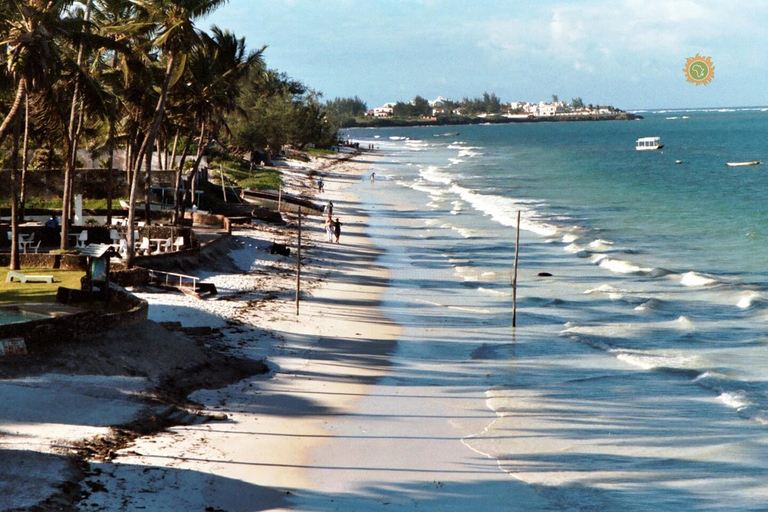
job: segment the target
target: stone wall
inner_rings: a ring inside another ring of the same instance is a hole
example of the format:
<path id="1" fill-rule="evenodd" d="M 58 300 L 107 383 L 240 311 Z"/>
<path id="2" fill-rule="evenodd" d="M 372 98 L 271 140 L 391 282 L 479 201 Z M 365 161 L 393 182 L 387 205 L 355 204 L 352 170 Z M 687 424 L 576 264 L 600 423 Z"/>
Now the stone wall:
<path id="1" fill-rule="evenodd" d="M 116 327 L 128 325 L 146 320 L 148 316 L 148 303 L 117 286 L 112 285 L 110 291 L 110 299 L 112 303 L 122 306 L 123 311 L 111 313 L 100 311 L 84 311 L 75 314 L 16 324 L 0 325 L 0 339 L 19 337 L 24 338 L 29 354 L 42 353 L 47 347 L 57 344 L 79 341 L 107 331 Z M 81 291 L 60 288 L 60 295 L 68 300 L 72 298 L 76 307 L 77 297 L 82 295 Z"/>
<path id="2" fill-rule="evenodd" d="M 86 258 L 78 254 L 53 254 L 47 253 L 35 254 L 31 253 L 25 254 L 19 254 L 22 268 L 39 268 L 43 268 L 71 270 L 80 270 L 84 271 L 87 269 Z M 6 267 L 10 266 L 10 253 L 0 253 L 0 267 Z"/>
<path id="3" fill-rule="evenodd" d="M 135 267 L 130 269 L 118 269 L 110 272 L 110 281 L 115 284 L 122 287 L 147 285 L 149 281 L 149 272 L 147 268 Z"/>
<path id="4" fill-rule="evenodd" d="M 26 178 L 27 193 L 29 197 L 39 197 L 49 199 L 63 197 L 63 181 L 64 171 L 59 169 L 49 170 L 35 170 L 29 169 Z M 77 169 L 73 178 L 74 194 L 82 194 L 86 198 L 106 198 L 109 185 L 110 171 L 106 169 Z M 129 193 L 126 171 L 115 169 L 111 173 L 113 197 L 127 197 Z M 152 170 L 152 185 L 171 187 L 175 185 L 175 171 L 168 171 Z M 10 183 L 10 170 L 0 170 L 0 183 Z M 10 195 L 10 187 L 0 187 L 0 199 L 8 199 Z M 139 177 L 140 189 L 143 190 L 144 175 L 142 172 Z"/>
<path id="5" fill-rule="evenodd" d="M 208 227 L 220 227 L 228 233 L 231 233 L 231 224 L 228 218 L 224 215 L 202 214 L 185 212 L 185 219 L 192 219 L 193 225 L 198 225 Z"/>

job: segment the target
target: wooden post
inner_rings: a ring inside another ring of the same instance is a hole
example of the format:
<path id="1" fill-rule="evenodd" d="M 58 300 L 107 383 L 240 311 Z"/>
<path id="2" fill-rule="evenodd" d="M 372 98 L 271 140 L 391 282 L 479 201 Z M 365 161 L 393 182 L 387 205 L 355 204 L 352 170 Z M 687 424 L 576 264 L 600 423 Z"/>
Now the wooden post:
<path id="1" fill-rule="evenodd" d="M 299 316 L 300 290 L 301 262 L 301 238 L 302 234 L 301 229 L 301 208 L 299 205 L 298 212 L 298 233 L 297 256 L 297 267 L 296 290 L 296 295 L 295 299 L 296 303 L 296 315 Z"/>
<path id="2" fill-rule="evenodd" d="M 278 212 L 282 211 L 281 210 L 281 202 L 282 186 L 279 187 L 278 204 Z M 299 214 L 299 218 L 300 220 L 300 216 Z"/>
<path id="3" fill-rule="evenodd" d="M 517 277 L 519 250 L 520 222 L 522 212 L 518 211 L 517 219 L 516 240 L 514 263 L 513 274 L 513 281 L 512 285 L 513 289 L 513 309 L 512 326 L 516 328 L 516 311 Z"/>

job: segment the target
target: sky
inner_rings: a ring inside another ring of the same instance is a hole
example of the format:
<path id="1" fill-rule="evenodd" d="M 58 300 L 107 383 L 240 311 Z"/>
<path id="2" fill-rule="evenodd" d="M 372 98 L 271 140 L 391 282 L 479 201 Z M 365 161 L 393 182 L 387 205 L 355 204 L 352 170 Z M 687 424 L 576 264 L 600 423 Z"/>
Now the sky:
<path id="1" fill-rule="evenodd" d="M 586 103 L 610 105 L 627 110 L 654 108 L 683 108 L 768 105 L 768 0 L 526 0 L 232 0 L 196 25 L 207 30 L 213 24 L 231 30 L 253 49 L 266 45 L 265 63 L 322 93 L 325 99 L 359 96 L 371 108 L 388 102 L 409 101 L 417 95 L 430 99 L 440 96 L 455 100 L 482 96 L 483 92 L 495 93 L 503 101 L 548 101 L 556 94 L 562 102 L 579 96 Z M 686 59 L 698 55 L 709 57 L 714 65 L 714 78 L 708 85 L 696 85 L 685 80 Z"/>

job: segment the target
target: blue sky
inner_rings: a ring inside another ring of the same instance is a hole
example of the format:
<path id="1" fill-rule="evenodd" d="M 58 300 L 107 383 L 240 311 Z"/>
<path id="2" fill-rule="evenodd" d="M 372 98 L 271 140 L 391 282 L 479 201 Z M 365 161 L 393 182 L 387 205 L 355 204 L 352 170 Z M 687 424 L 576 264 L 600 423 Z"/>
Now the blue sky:
<path id="1" fill-rule="evenodd" d="M 231 0 L 198 26 L 207 28 L 213 23 L 245 37 L 251 48 L 268 45 L 265 55 L 267 64 L 323 93 L 326 99 L 358 95 L 372 107 L 391 101 L 408 101 L 418 94 L 432 100 L 439 95 L 456 100 L 494 91 L 503 101 L 548 101 L 556 93 L 562 101 L 581 96 L 586 103 L 612 104 L 624 109 L 768 105 L 768 0 L 610 0 L 554 1 L 482 0 Z M 715 66 L 715 79 L 705 87 L 686 82 L 683 70 L 686 59 L 698 53 L 711 58 Z"/>

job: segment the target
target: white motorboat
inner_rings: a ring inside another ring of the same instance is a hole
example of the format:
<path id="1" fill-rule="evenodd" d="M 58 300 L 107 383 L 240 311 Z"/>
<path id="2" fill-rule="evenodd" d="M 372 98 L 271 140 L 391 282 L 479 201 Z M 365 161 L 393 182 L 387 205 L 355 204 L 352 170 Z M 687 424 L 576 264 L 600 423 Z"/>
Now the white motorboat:
<path id="1" fill-rule="evenodd" d="M 747 161 L 745 162 L 727 162 L 726 165 L 730 167 L 754 166 L 762 164 L 761 163 L 761 161 Z"/>
<path id="2" fill-rule="evenodd" d="M 660 137 L 645 137 L 637 139 L 636 144 L 636 150 L 640 151 L 649 150 L 657 150 L 663 148 L 664 144 L 660 144 Z"/>

